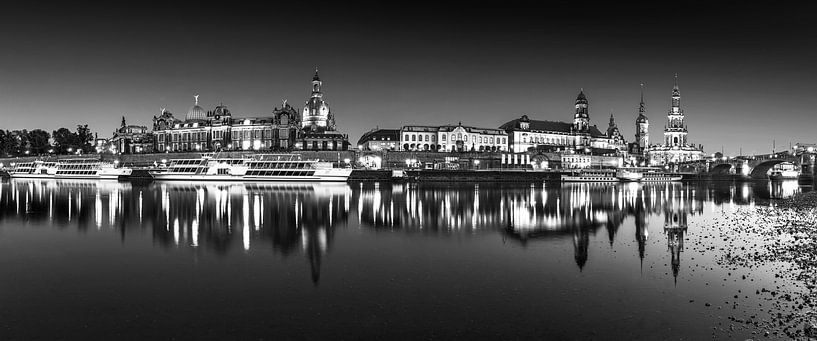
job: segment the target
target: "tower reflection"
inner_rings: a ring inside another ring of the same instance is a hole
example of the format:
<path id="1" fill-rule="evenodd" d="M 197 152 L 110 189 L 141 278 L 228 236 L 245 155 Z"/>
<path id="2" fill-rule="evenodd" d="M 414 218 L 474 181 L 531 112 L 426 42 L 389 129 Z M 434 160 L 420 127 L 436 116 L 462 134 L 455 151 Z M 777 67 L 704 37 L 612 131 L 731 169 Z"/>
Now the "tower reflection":
<path id="1" fill-rule="evenodd" d="M 799 191 L 785 184 L 767 186 L 718 184 L 699 185 L 675 183 L 647 184 L 501 184 L 394 184 L 390 183 L 324 184 L 155 183 L 141 184 L 71 180 L 17 180 L 4 181 L 0 187 L 0 222 L 13 220 L 24 225 L 43 223 L 63 229 L 72 227 L 81 232 L 91 229 L 116 231 L 124 244 L 132 232 L 151 235 L 154 245 L 164 248 L 181 248 L 223 256 L 235 252 L 251 253 L 258 249 L 269 249 L 285 257 L 301 253 L 309 264 L 311 281 L 320 282 L 323 259 L 333 246 L 337 228 L 350 224 L 366 229 L 425 235 L 443 238 L 481 233 L 499 233 L 521 246 L 549 240 L 571 240 L 576 265 L 581 272 L 592 263 L 588 253 L 594 236 L 602 229 L 607 233 L 601 237 L 612 248 L 620 248 L 622 235 L 634 236 L 634 252 L 642 264 L 647 255 L 650 221 L 662 219 L 673 276 L 679 275 L 689 216 L 702 214 L 705 201 L 723 206 L 766 200 L 754 194 L 759 191 L 781 196 Z"/>

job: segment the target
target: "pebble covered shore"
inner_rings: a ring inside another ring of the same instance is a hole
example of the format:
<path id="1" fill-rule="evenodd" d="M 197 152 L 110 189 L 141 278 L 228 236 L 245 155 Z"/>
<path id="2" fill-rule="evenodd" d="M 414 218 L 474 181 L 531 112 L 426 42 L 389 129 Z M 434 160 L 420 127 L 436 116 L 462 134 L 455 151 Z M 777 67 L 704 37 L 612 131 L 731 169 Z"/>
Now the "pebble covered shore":
<path id="1" fill-rule="evenodd" d="M 716 233 L 708 238 L 720 238 L 726 246 L 716 249 L 709 247 L 696 248 L 698 252 L 715 251 L 717 264 L 733 272 L 748 272 L 736 280 L 754 282 L 754 277 L 773 278 L 773 284 L 758 285 L 754 292 L 735 293 L 731 306 L 731 314 L 725 312 L 718 318 L 726 321 L 719 321 L 713 336 L 723 333 L 730 335 L 737 330 L 749 331 L 761 338 L 787 338 L 805 340 L 817 340 L 817 287 L 817 198 L 817 192 L 806 192 L 773 203 L 769 206 L 743 206 L 716 219 L 711 225 Z M 756 308 L 739 307 L 738 300 L 754 295 L 768 303 Z"/>

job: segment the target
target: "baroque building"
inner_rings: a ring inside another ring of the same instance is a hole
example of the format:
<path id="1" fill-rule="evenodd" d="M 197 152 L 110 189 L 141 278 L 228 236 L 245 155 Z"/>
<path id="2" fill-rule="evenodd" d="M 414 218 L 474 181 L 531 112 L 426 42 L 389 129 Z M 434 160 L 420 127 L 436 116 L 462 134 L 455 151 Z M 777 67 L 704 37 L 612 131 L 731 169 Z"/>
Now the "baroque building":
<path id="1" fill-rule="evenodd" d="M 606 132 L 602 132 L 594 125 L 590 125 L 589 107 L 588 100 L 582 89 L 576 99 L 572 123 L 543 120 L 532 120 L 526 115 L 508 122 L 498 127 L 507 133 L 509 139 L 508 146 L 509 150 L 516 153 L 526 152 L 531 149 L 554 152 L 575 151 L 588 151 L 595 154 L 613 154 L 626 153 L 627 149 L 626 142 L 617 127 L 612 115 Z"/>
<path id="2" fill-rule="evenodd" d="M 392 151 L 397 151 L 400 147 L 400 129 L 383 129 L 377 128 L 365 133 L 364 133 L 358 141 L 359 150 L 366 151 L 379 151 L 383 150 Z"/>
<path id="3" fill-rule="evenodd" d="M 348 150 L 349 146 L 348 135 L 338 131 L 336 125 L 334 115 L 331 111 L 327 102 L 323 100 L 322 83 L 316 68 L 312 81 L 312 93 L 310 98 L 306 102 L 302 112 L 301 123 L 302 134 L 296 149 L 311 150 Z"/>
<path id="4" fill-rule="evenodd" d="M 194 96 L 194 102 L 183 119 L 177 118 L 170 112 L 163 108 L 158 116 L 154 116 L 153 121 L 154 138 L 153 145 L 156 152 L 190 152 L 203 151 L 242 150 L 290 151 L 295 150 L 348 150 L 347 135 L 337 132 L 333 116 L 327 103 L 322 100 L 321 81 L 316 72 L 313 78 L 312 96 L 306 103 L 301 116 L 298 109 L 293 107 L 283 100 L 280 108 L 276 107 L 268 114 L 246 117 L 234 117 L 228 108 L 222 103 L 209 112 L 199 105 L 198 95 Z"/>
<path id="5" fill-rule="evenodd" d="M 408 151 L 470 152 L 507 151 L 507 134 L 501 129 L 464 126 L 460 121 L 458 125 L 425 126 L 413 125 L 403 126 L 400 130 L 399 150 Z"/>
<path id="6" fill-rule="evenodd" d="M 691 161 L 702 160 L 704 155 L 702 145 L 696 145 L 689 143 L 687 138 L 688 132 L 687 126 L 684 121 L 686 117 L 680 105 L 680 93 L 677 81 L 677 75 L 676 73 L 674 86 L 672 92 L 671 106 L 667 116 L 667 123 L 664 130 L 664 137 L 662 144 L 650 146 L 647 150 L 647 155 L 651 165 L 668 165 Z"/>
<path id="7" fill-rule="evenodd" d="M 127 124 L 123 115 L 120 127 L 113 132 L 112 138 L 107 141 L 109 151 L 115 153 L 129 154 L 140 153 L 149 153 L 153 152 L 153 134 L 149 132 L 146 126 L 130 125 Z"/>

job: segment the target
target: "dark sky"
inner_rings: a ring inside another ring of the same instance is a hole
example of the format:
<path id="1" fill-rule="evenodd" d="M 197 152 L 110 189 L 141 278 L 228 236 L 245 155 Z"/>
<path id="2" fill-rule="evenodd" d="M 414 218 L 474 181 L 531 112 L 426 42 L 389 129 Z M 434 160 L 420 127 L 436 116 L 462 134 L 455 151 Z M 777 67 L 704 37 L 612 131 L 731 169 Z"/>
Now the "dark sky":
<path id="1" fill-rule="evenodd" d="M 225 2 L 220 6 L 152 4 L 139 7 L 98 6 L 5 8 L 0 16 L 0 129 L 72 127 L 83 122 L 107 138 L 125 114 L 129 123 L 149 125 L 162 106 L 183 117 L 197 92 L 206 110 L 223 101 L 236 116 L 255 116 L 268 113 L 285 98 L 299 108 L 309 96 L 312 73 L 319 66 L 325 93 L 341 129 L 349 133 L 354 144 L 362 133 L 377 126 L 397 128 L 404 124 L 458 123 L 493 128 L 524 113 L 536 119 L 572 121 L 573 101 L 583 87 L 590 103 L 591 124 L 606 127 L 611 110 L 627 139 L 632 142 L 640 83 L 646 83 L 646 100 L 652 141 L 660 141 L 670 102 L 673 74 L 677 73 L 692 143 L 703 143 L 708 153 L 720 151 L 722 144 L 728 154 L 771 151 L 773 138 L 781 148 L 797 142 L 815 142 L 814 95 L 817 91 L 817 26 L 811 21 L 817 14 L 814 7 L 781 6 L 783 1 L 749 6 L 747 2 L 727 2 L 714 6 L 706 2 L 663 2 L 655 4 L 597 6 L 578 1 L 540 7 L 530 3 L 498 3 L 492 6 L 465 3 L 449 5 L 411 3 L 387 5 L 374 3 L 351 7 L 326 7 L 321 5 L 253 7 Z"/>

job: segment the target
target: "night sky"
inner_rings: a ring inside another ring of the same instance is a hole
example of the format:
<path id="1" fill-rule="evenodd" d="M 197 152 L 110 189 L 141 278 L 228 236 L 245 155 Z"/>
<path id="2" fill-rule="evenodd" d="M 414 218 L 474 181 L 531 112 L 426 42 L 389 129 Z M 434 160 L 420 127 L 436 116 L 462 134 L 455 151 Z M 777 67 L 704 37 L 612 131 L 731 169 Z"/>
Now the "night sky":
<path id="1" fill-rule="evenodd" d="M 217 6 L 171 6 L 158 4 L 127 8 L 99 6 L 4 8 L 0 24 L 0 129 L 54 129 L 86 123 L 102 137 L 109 137 L 124 115 L 130 124 L 149 125 L 162 106 L 182 118 L 198 93 L 202 105 L 209 110 L 223 101 L 237 117 L 269 114 L 283 99 L 300 108 L 309 97 L 312 73 L 317 65 L 324 83 L 324 93 L 340 127 L 355 144 L 362 133 L 373 128 L 397 128 L 405 124 L 462 124 L 492 128 L 526 113 L 533 119 L 571 121 L 575 97 L 582 87 L 589 98 L 591 123 L 606 128 L 611 111 L 627 140 L 632 142 L 639 98 L 639 85 L 643 81 L 652 142 L 661 142 L 674 76 L 677 72 L 691 142 L 704 144 L 707 154 L 725 149 L 728 155 L 769 152 L 775 139 L 779 150 L 798 142 L 817 142 L 814 105 L 817 88 L 817 27 L 813 22 L 817 9 L 771 2 L 753 7 L 742 1 L 711 6 L 707 1 L 599 7 L 579 1 L 539 8 L 520 2 L 509 8 L 408 3 L 391 7 L 373 3 L 360 7 L 290 6 L 279 7 Z"/>

